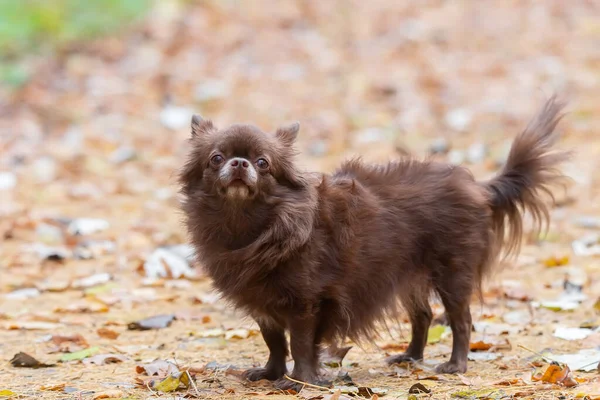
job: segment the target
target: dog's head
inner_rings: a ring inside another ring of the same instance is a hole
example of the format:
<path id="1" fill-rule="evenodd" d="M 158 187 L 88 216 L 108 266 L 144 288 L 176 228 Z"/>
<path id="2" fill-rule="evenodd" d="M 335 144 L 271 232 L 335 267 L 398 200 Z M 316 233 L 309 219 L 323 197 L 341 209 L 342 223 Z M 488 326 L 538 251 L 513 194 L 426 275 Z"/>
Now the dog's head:
<path id="1" fill-rule="evenodd" d="M 189 157 L 180 177 L 183 192 L 189 198 L 193 196 L 208 196 L 239 204 L 267 199 L 271 196 L 277 196 L 304 186 L 304 181 L 293 165 L 293 145 L 299 130 L 299 124 L 295 123 L 278 129 L 275 133 L 267 133 L 251 125 L 233 125 L 224 129 L 217 129 L 210 120 L 205 120 L 198 116 L 193 116 L 191 125 L 192 135 L 189 141 L 192 147 Z"/>

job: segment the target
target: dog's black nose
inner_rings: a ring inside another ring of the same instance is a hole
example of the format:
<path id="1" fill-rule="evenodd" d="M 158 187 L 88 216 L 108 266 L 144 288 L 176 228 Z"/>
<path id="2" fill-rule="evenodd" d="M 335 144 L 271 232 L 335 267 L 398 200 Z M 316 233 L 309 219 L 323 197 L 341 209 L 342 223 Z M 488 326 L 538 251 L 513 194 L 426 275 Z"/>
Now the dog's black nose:
<path id="1" fill-rule="evenodd" d="M 242 158 L 235 158 L 231 160 L 230 165 L 233 167 L 237 167 L 248 168 L 249 166 L 249 162 L 246 160 Z"/>

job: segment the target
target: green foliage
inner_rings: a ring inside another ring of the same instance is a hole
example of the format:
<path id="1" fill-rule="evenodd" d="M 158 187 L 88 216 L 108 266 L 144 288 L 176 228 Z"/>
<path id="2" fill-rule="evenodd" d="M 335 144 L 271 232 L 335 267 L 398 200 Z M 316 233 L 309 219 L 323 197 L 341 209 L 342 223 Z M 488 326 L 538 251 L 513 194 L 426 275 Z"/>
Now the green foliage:
<path id="1" fill-rule="evenodd" d="M 152 0 L 0 0 L 0 54 L 14 54 L 43 46 L 51 46 L 68 42 L 74 40 L 87 39 L 116 30 L 142 16 L 149 7 Z"/>

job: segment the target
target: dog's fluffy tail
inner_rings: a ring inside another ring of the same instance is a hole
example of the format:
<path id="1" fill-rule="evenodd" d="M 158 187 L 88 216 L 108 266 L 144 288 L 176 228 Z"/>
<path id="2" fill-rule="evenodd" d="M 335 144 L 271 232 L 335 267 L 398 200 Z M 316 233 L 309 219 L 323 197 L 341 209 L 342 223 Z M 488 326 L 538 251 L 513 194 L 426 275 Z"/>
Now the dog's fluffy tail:
<path id="1" fill-rule="evenodd" d="M 497 176 L 483 184 L 489 194 L 496 248 L 494 259 L 502 249 L 505 256 L 517 255 L 520 248 L 523 231 L 523 213 L 528 212 L 532 217 L 536 233 L 548 228 L 549 220 L 549 208 L 543 197 L 547 195 L 554 202 L 554 197 L 551 190 L 554 185 L 566 183 L 566 178 L 557 167 L 569 158 L 569 153 L 551 149 L 559 137 L 555 129 L 562 117 L 563 103 L 557 101 L 555 95 L 546 102 L 542 110 L 518 136 L 513 143 L 506 164 Z M 483 276 L 487 271 L 481 271 Z"/>

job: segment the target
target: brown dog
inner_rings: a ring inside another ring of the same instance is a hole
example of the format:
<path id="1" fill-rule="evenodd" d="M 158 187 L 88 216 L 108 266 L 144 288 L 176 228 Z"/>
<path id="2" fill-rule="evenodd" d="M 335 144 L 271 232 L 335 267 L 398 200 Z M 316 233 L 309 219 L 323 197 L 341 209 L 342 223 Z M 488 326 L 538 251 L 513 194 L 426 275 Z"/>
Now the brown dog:
<path id="1" fill-rule="evenodd" d="M 567 158 L 567 153 L 549 151 L 558 137 L 554 130 L 560 118 L 561 105 L 552 97 L 532 123 L 516 138 L 505 166 L 495 179 L 478 183 L 466 168 L 441 163 L 408 159 L 383 165 L 365 165 L 357 160 L 347 162 L 333 175 L 308 174 L 298 171 L 293 162 L 293 145 L 299 129 L 298 123 L 281 128 L 273 134 L 265 133 L 251 125 L 236 125 L 221 130 L 196 115 L 192 121 L 191 153 L 180 176 L 188 231 L 200 261 L 214 281 L 216 288 L 237 307 L 243 309 L 257 321 L 270 352 L 266 367 L 247 370 L 245 377 L 251 380 L 270 379 L 281 389 L 298 388 L 297 384 L 284 378 L 288 348 L 285 332 L 289 331 L 294 368 L 291 377 L 303 382 L 318 383 L 318 351 L 322 343 L 338 343 L 344 339 L 373 338 L 376 323 L 396 314 L 401 307 L 409 313 L 412 327 L 412 340 L 406 352 L 389 358 L 390 363 L 422 359 L 432 313 L 427 300 L 432 292 L 438 294 L 446 309 L 453 335 L 453 347 L 450 360 L 436 367 L 440 373 L 464 372 L 467 368 L 471 319 L 469 304 L 473 293 L 478 293 L 482 280 L 497 261 L 502 250 L 514 254 L 518 251 L 523 231 L 522 212 L 530 212 L 539 229 L 549 218 L 549 210 L 539 196 L 540 192 L 551 194 L 548 186 L 564 177 L 556 167 Z"/>

